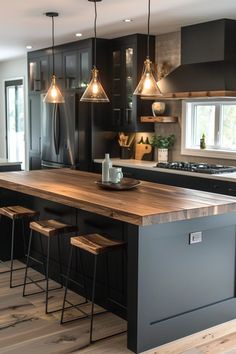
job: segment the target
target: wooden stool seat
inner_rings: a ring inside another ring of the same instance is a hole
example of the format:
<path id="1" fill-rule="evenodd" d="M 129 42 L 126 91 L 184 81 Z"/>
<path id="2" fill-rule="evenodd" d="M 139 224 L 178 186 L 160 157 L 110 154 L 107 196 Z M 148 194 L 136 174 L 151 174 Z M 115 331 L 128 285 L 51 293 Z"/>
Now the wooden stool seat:
<path id="1" fill-rule="evenodd" d="M 108 252 L 114 249 L 124 246 L 125 242 L 116 240 L 112 240 L 105 237 L 99 234 L 87 234 L 89 235 L 84 235 L 73 237 L 70 240 L 70 241 L 72 245 L 84 250 L 95 255 L 96 255 Z"/>
<path id="2" fill-rule="evenodd" d="M 11 206 L 1 207 L 0 210 L 0 215 L 6 216 L 7 217 L 13 220 L 16 219 L 18 219 L 24 217 L 34 217 L 40 214 L 38 213 L 40 212 L 26 208 L 22 206 L 16 205 L 18 206 Z"/>
<path id="3" fill-rule="evenodd" d="M 30 229 L 31 229 L 43 235 L 48 237 L 61 234 L 73 232 L 75 232 L 79 229 L 76 226 L 68 225 L 53 219 L 49 219 L 51 220 L 46 220 L 34 221 L 30 223 Z"/>

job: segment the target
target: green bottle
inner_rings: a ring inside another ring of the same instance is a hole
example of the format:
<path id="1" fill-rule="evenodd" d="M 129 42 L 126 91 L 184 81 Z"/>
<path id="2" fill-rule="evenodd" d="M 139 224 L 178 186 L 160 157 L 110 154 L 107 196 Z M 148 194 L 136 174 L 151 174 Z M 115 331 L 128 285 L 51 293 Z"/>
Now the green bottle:
<path id="1" fill-rule="evenodd" d="M 200 149 L 205 149 L 206 147 L 205 134 L 203 133 L 201 138 L 200 141 Z"/>

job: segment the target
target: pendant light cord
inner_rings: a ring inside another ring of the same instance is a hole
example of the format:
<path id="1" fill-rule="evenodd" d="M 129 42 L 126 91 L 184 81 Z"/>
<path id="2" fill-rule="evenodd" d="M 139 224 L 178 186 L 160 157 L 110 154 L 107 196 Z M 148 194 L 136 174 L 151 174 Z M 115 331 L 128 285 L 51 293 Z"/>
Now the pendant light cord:
<path id="1" fill-rule="evenodd" d="M 54 16 L 52 16 L 52 59 L 53 61 L 52 66 L 52 70 L 54 76 L 55 74 L 55 65 L 54 50 L 54 44 L 55 46 L 54 39 Z"/>
<path id="2" fill-rule="evenodd" d="M 150 52 L 149 45 L 149 41 L 150 33 L 149 35 L 150 29 L 150 0 L 148 0 L 148 28 L 147 43 L 147 57 L 149 60 L 149 50 Z"/>
<path id="3" fill-rule="evenodd" d="M 94 38 L 95 36 L 94 43 L 94 68 L 96 68 L 96 50 L 97 32 L 96 28 L 97 22 L 97 9 L 96 0 L 94 2 L 95 17 L 94 20 Z"/>

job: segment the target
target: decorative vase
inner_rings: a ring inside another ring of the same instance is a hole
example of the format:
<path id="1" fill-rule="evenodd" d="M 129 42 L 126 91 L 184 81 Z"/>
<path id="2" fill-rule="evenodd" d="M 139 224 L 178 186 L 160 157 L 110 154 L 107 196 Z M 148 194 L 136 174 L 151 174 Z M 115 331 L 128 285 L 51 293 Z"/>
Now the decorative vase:
<path id="1" fill-rule="evenodd" d="M 161 149 L 159 148 L 157 152 L 157 161 L 160 162 L 164 163 L 168 162 L 168 149 Z"/>
<path id="2" fill-rule="evenodd" d="M 158 116 L 164 113 L 165 109 L 165 103 L 163 102 L 153 102 L 152 106 L 152 110 L 153 116 Z"/>

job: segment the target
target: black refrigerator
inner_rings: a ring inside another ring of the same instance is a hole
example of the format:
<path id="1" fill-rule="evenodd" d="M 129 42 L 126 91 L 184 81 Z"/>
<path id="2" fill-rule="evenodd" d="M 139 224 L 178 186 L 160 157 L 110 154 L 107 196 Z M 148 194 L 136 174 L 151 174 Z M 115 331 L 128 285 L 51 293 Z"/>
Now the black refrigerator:
<path id="1" fill-rule="evenodd" d="M 43 103 L 44 95 L 41 95 L 42 102 L 41 127 L 41 136 L 42 168 L 53 168 L 68 167 L 77 168 L 83 170 L 88 170 L 91 162 L 90 143 L 91 139 L 90 132 L 90 123 L 88 105 L 80 103 L 80 93 L 69 92 L 68 93 L 64 93 L 65 103 L 61 104 L 51 104 Z"/>

